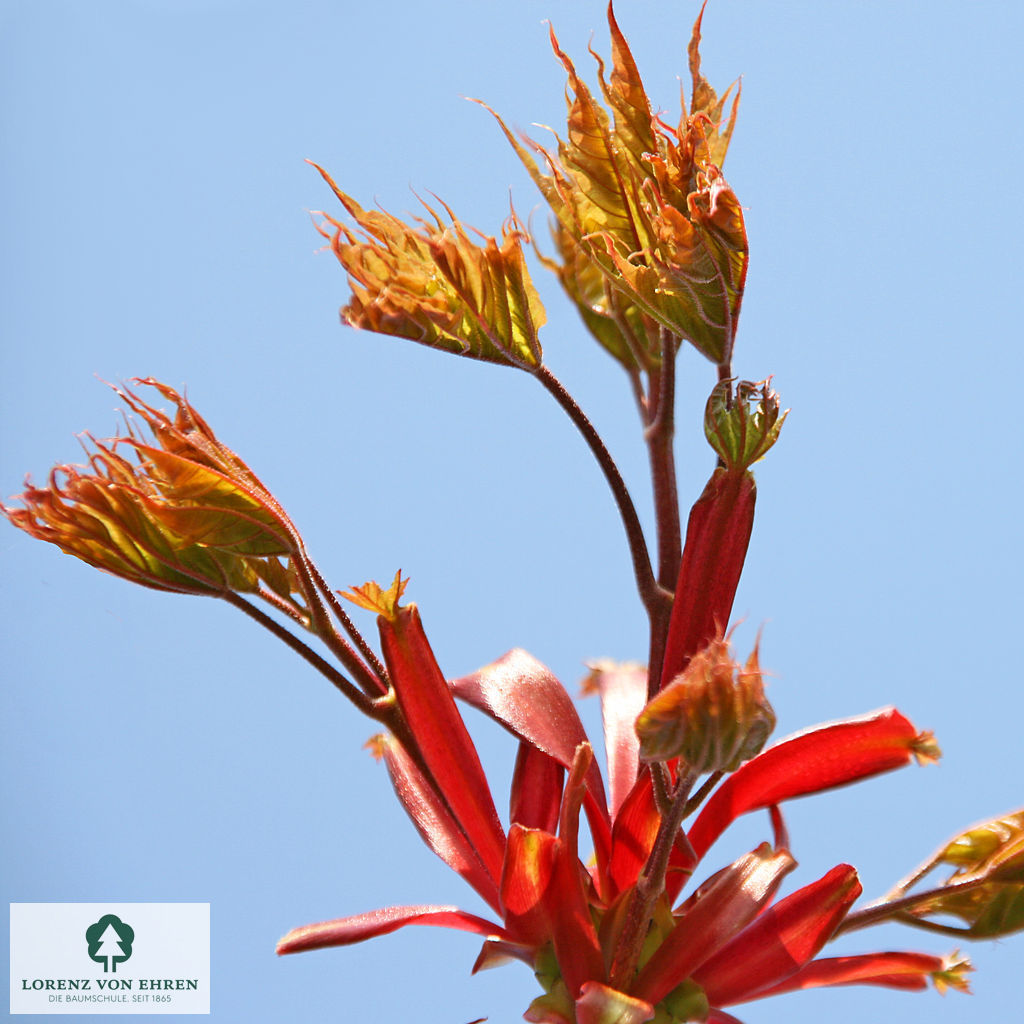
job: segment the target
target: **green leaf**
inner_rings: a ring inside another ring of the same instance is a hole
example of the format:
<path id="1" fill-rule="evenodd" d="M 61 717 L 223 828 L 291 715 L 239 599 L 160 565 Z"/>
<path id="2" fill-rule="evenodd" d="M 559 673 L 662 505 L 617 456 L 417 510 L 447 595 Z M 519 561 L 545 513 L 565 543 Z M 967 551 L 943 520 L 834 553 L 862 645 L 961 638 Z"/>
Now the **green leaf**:
<path id="1" fill-rule="evenodd" d="M 551 32 L 552 48 L 567 73 L 567 132 L 554 153 L 528 138 L 517 138 L 496 113 L 499 125 L 551 207 L 569 244 L 559 236 L 560 279 L 597 339 L 631 372 L 638 362 L 649 369 L 661 360 L 660 326 L 685 339 L 721 367 L 729 365 L 747 272 L 748 248 L 742 208 L 720 172 L 736 118 L 738 92 L 725 127 L 720 124 L 729 90 L 720 99 L 700 72 L 698 18 L 689 50 L 694 93 L 689 116 L 684 105 L 678 130 L 655 118 L 634 60 L 609 7 L 613 57 L 610 78 L 605 79 L 604 64 L 596 54 L 601 91 L 611 113 L 600 107 Z M 620 336 L 600 318 L 606 314 L 598 292 L 580 271 L 580 260 L 589 262 L 620 295 L 628 319 L 645 327 L 633 337 Z"/>
<path id="2" fill-rule="evenodd" d="M 723 381 L 715 386 L 706 405 L 704 424 L 705 434 L 711 446 L 730 470 L 744 471 L 763 457 L 776 441 L 789 411 L 781 412 L 778 395 L 770 389 L 770 379 L 756 383 L 741 381 L 733 385 L 733 381 Z"/>
<path id="3" fill-rule="evenodd" d="M 446 206 L 448 224 L 424 202 L 428 218 L 413 226 L 383 211 L 367 211 L 337 186 L 327 172 L 315 165 L 357 226 L 357 231 L 325 213 L 328 227 L 319 228 L 349 276 L 353 296 L 342 311 L 343 320 L 352 327 L 404 338 L 467 357 L 535 371 L 543 359 L 538 333 L 547 318 L 526 266 L 521 243 L 529 239 L 513 214 L 503 226 L 501 240 L 484 235 L 479 245 Z"/>

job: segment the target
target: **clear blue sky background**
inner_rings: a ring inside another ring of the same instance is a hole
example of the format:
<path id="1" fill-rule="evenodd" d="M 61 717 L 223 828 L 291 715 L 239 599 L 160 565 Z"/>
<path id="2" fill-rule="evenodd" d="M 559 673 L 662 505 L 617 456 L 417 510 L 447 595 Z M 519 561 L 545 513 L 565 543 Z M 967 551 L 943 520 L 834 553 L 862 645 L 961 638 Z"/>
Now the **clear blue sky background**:
<path id="1" fill-rule="evenodd" d="M 482 96 L 516 125 L 564 125 L 563 74 L 548 50 L 544 17 L 589 75 L 588 38 L 608 53 L 600 2 L 122 0 L 0 3 L 2 318 L 0 491 L 15 494 L 25 473 L 77 458 L 76 431 L 112 432 L 117 401 L 98 381 L 150 374 L 188 389 L 193 403 L 282 499 L 335 587 L 405 571 L 445 671 L 459 675 L 520 644 L 551 666 L 574 692 L 586 658 L 643 659 L 646 645 L 620 526 L 602 480 L 573 430 L 529 377 L 338 327 L 346 287 L 333 257 L 321 252 L 307 212 L 332 202 L 306 157 L 322 162 L 352 195 L 399 212 L 416 208 L 411 188 L 440 194 L 469 222 L 494 233 L 513 199 L 524 215 L 540 201 L 488 114 L 460 97 Z M 718 86 L 744 74 L 742 117 L 725 172 L 747 208 L 752 260 L 735 369 L 752 380 L 771 374 L 792 414 L 777 448 L 759 468 L 759 516 L 736 608 L 745 648 L 759 626 L 781 733 L 893 703 L 941 739 L 945 760 L 792 806 L 788 819 L 804 882 L 845 860 L 860 867 L 867 897 L 878 895 L 959 828 L 1024 805 L 1018 643 L 1021 602 L 1019 387 L 1023 11 L 1010 2 L 712 2 L 705 21 L 705 68 Z M 274 940 L 295 925 L 394 903 L 453 902 L 479 910 L 472 893 L 420 844 L 363 744 L 372 731 L 312 670 L 226 606 L 135 589 L 6 528 L 0 532 L 3 661 L 1 878 L 4 901 L 200 900 L 212 903 L 214 1017 L 249 1022 L 415 1019 L 422 1024 L 518 1020 L 536 985 L 521 966 L 469 977 L 476 939 L 416 928 L 358 947 L 275 960 Z M 854 990 L 801 994 L 740 1009 L 747 1023 L 999 1020 L 1019 999 L 1020 940 L 971 948 L 979 967 L 973 999 Z M 602 430 L 649 521 L 644 456 L 626 383 L 539 270 L 550 321 L 542 336 L 548 361 Z M 695 3 L 621 2 L 618 12 L 654 100 L 674 117 Z M 695 498 L 713 463 L 698 424 L 712 369 L 690 352 L 681 362 L 679 462 L 682 492 Z M 943 938 L 899 930 L 851 934 L 841 950 L 953 947 Z M 513 745 L 483 724 L 478 735 L 502 794 Z M 722 863 L 762 838 L 761 818 L 720 849 Z"/>

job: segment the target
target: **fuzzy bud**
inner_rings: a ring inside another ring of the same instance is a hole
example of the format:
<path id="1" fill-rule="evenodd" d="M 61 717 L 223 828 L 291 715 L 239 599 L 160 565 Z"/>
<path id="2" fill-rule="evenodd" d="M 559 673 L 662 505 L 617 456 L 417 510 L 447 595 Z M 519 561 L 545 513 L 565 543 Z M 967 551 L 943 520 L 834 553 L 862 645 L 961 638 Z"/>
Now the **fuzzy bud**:
<path id="1" fill-rule="evenodd" d="M 775 715 L 765 696 L 756 645 L 745 666 L 733 660 L 728 640 L 715 640 L 694 656 L 685 670 L 649 702 L 637 720 L 636 730 L 640 740 L 640 757 L 648 761 L 665 761 L 680 757 L 699 772 L 731 771 L 760 752 L 775 725 Z"/>

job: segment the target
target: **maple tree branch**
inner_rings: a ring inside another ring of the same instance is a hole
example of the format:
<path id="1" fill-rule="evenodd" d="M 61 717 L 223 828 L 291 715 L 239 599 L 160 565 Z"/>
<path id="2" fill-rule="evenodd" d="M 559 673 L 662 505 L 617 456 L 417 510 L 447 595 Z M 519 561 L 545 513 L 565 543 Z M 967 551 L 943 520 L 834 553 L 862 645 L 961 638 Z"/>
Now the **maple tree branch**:
<path id="1" fill-rule="evenodd" d="M 616 946 L 610 971 L 611 987 L 625 992 L 635 972 L 655 904 L 663 893 L 672 850 L 679 836 L 681 824 L 685 816 L 690 792 L 698 774 L 694 770 L 680 763 L 680 774 L 671 796 L 668 812 L 662 816 L 657 835 L 646 864 L 637 881 L 630 896 L 625 922 Z"/>
<path id="2" fill-rule="evenodd" d="M 716 770 L 710 774 L 695 794 L 687 800 L 683 818 L 690 816 L 702 804 L 725 774 L 725 770 Z"/>
<path id="3" fill-rule="evenodd" d="M 848 915 L 837 928 L 833 937 L 845 932 L 867 927 L 890 919 L 937 931 L 965 934 L 967 929 L 959 929 L 918 918 L 908 912 L 914 907 L 935 899 L 966 891 L 991 882 L 987 875 L 980 875 L 958 881 L 951 881 L 919 893 L 904 896 L 898 899 L 878 901 Z"/>
<path id="4" fill-rule="evenodd" d="M 638 590 L 645 608 L 652 619 L 658 614 L 659 609 L 671 601 L 671 595 L 659 585 L 653 571 L 646 541 L 634 504 L 618 468 L 593 425 L 564 387 L 546 366 L 542 365 L 533 373 L 567 414 L 582 436 L 596 459 L 612 491 L 628 540 Z"/>
<path id="5" fill-rule="evenodd" d="M 682 554 L 680 517 L 674 457 L 675 407 L 675 373 L 678 338 L 664 327 L 660 331 L 661 347 L 661 361 L 659 371 L 651 374 L 650 405 L 644 435 L 648 448 L 654 496 L 659 558 L 658 581 L 664 589 L 675 590 Z"/>
<path id="6" fill-rule="evenodd" d="M 225 592 L 220 597 L 266 628 L 322 674 L 346 697 L 362 712 L 372 718 L 379 719 L 380 715 L 372 703 L 353 683 L 315 651 L 270 616 L 234 592 Z"/>
<path id="7" fill-rule="evenodd" d="M 307 564 L 313 582 L 323 596 L 331 610 L 355 644 L 370 668 L 371 674 L 377 677 L 377 688 L 382 695 L 388 691 L 388 672 L 361 633 L 355 626 L 338 599 L 337 594 L 331 590 L 314 563 L 308 559 Z"/>
<path id="8" fill-rule="evenodd" d="M 357 652 L 336 627 L 328 612 L 321 595 L 325 591 L 330 595 L 327 586 L 318 570 L 303 549 L 292 563 L 297 571 L 310 613 L 312 628 L 348 670 L 352 673 L 367 696 L 381 696 L 387 693 L 387 684 L 362 660 Z"/>

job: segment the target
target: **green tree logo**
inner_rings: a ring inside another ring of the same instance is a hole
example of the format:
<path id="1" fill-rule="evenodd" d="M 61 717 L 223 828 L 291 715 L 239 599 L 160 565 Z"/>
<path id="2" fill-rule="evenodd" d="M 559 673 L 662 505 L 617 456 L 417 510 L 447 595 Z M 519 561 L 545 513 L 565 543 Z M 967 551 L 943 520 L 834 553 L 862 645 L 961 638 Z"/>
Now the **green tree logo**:
<path id="1" fill-rule="evenodd" d="M 132 945 L 135 935 L 134 930 L 114 915 L 106 914 L 95 923 L 87 928 L 85 935 L 88 945 L 88 955 L 94 961 L 104 964 L 104 972 L 116 972 L 117 964 L 127 961 L 132 954 Z"/>

